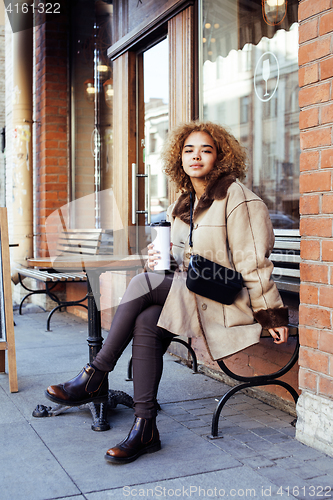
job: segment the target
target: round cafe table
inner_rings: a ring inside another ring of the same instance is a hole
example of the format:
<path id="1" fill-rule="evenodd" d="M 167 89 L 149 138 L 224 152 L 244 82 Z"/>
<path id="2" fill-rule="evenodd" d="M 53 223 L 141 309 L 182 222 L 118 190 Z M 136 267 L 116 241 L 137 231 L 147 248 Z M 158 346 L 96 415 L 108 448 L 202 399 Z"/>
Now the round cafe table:
<path id="1" fill-rule="evenodd" d="M 146 256 L 134 255 L 124 257 L 115 255 L 80 256 L 76 255 L 70 256 L 65 255 L 54 258 L 48 257 L 41 257 L 27 260 L 29 267 L 47 268 L 62 272 L 77 272 L 82 271 L 86 273 L 88 290 L 87 298 L 88 302 L 88 336 L 87 340 L 89 348 L 89 363 L 92 363 L 103 343 L 101 324 L 100 303 L 100 285 L 99 283 L 100 275 L 109 271 L 135 271 L 143 268 L 147 258 Z M 92 429 L 98 431 L 108 430 L 110 426 L 107 421 L 107 405 L 103 403 L 99 405 L 92 403 L 88 403 L 93 419 Z M 47 407 L 43 405 L 37 405 L 32 416 L 39 417 L 54 416 L 62 413 L 70 407 L 63 405 L 58 405 L 54 408 Z M 119 403 L 129 406 L 133 404 L 132 398 L 123 392 L 110 390 L 108 405 L 114 408 Z"/>

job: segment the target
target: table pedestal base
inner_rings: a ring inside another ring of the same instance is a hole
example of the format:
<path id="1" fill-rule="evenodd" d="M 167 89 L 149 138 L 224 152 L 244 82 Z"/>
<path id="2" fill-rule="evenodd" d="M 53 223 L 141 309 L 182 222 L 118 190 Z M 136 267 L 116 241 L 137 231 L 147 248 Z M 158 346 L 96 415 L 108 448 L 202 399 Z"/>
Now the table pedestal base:
<path id="1" fill-rule="evenodd" d="M 133 408 L 133 400 L 131 396 L 121 391 L 113 390 L 109 390 L 107 403 L 98 404 L 94 403 L 87 403 L 78 408 L 81 408 L 84 406 L 88 407 L 91 413 L 93 421 L 91 427 L 95 431 L 105 431 L 111 428 L 107 420 L 107 411 L 110 409 L 115 409 L 118 404 L 122 404 L 130 408 Z M 38 418 L 56 416 L 66 411 L 71 408 L 77 408 L 77 407 L 63 405 L 59 404 L 54 407 L 48 407 L 44 405 L 37 405 L 37 406 L 31 415 Z"/>

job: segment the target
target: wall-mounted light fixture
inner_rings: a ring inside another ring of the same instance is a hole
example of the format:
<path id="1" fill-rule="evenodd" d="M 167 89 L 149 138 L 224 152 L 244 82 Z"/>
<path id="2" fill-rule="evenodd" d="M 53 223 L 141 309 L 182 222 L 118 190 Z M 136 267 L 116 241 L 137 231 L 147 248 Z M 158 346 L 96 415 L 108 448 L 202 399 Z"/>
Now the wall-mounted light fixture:
<path id="1" fill-rule="evenodd" d="M 98 73 L 99 78 L 103 80 L 108 77 L 110 67 L 105 63 L 101 57 L 98 57 L 96 64 L 96 69 Z"/>
<path id="2" fill-rule="evenodd" d="M 287 0 L 262 0 L 262 5 L 263 15 L 265 22 L 269 25 L 274 26 L 278 25 L 282 23 L 286 15 L 287 11 Z"/>
<path id="3" fill-rule="evenodd" d="M 90 102 L 94 102 L 95 97 L 96 89 L 94 85 L 94 81 L 93 79 L 89 79 L 84 82 L 85 91 L 85 95 L 88 101 Z"/>
<path id="4" fill-rule="evenodd" d="M 110 79 L 106 80 L 103 85 L 105 101 L 108 106 L 111 107 L 112 105 L 113 97 L 114 93 L 113 86 L 113 81 L 111 77 Z"/>

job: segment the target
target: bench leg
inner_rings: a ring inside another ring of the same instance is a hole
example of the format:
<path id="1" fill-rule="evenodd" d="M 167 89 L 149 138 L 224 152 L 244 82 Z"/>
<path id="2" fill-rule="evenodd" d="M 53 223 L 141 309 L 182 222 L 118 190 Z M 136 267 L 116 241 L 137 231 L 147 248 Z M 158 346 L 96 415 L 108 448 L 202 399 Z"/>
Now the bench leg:
<path id="1" fill-rule="evenodd" d="M 189 343 L 183 340 L 176 337 L 172 339 L 172 342 L 176 342 L 181 344 L 185 346 L 191 355 L 192 359 L 192 368 L 194 373 L 196 373 L 198 372 L 197 361 L 196 353 L 195 352 Z"/>
<path id="2" fill-rule="evenodd" d="M 22 311 L 23 303 L 29 296 L 37 294 L 41 294 L 46 293 L 45 290 L 38 290 L 31 292 L 24 296 L 20 303 L 19 310 L 19 314 L 22 315 Z"/>
<path id="3" fill-rule="evenodd" d="M 257 387 L 267 385 L 278 385 L 286 389 L 290 393 L 294 400 L 295 404 L 296 404 L 299 396 L 295 389 L 289 384 L 281 380 L 267 380 L 262 382 L 247 382 L 235 386 L 226 392 L 221 398 L 218 403 L 213 415 L 212 419 L 211 434 L 208 438 L 213 439 L 218 437 L 218 424 L 220 415 L 223 408 L 227 401 L 236 393 L 245 388 L 253 387 Z"/>
<path id="4" fill-rule="evenodd" d="M 87 309 L 88 311 L 88 307 L 86 305 L 78 303 L 68 303 L 64 302 L 66 303 L 62 303 L 54 308 L 49 314 L 47 320 L 47 331 L 51 331 L 50 328 L 50 322 L 53 315 L 56 311 L 61 309 L 61 308 L 66 306 L 66 305 L 70 306 L 71 305 L 78 305 Z"/>
<path id="5" fill-rule="evenodd" d="M 230 389 L 222 396 L 217 405 L 212 418 L 211 435 L 209 436 L 210 440 L 218 437 L 218 423 L 221 411 L 226 403 L 230 398 L 232 396 L 237 392 L 245 388 L 249 387 L 250 383 L 244 383 L 236 386 Z"/>
<path id="6" fill-rule="evenodd" d="M 19 281 L 22 287 L 29 292 L 29 293 L 24 296 L 20 303 L 19 310 L 19 314 L 22 315 L 22 309 L 24 301 L 30 296 L 36 294 L 46 294 L 54 301 L 59 304 L 59 299 L 50 291 L 59 283 L 52 283 L 52 285 L 50 288 L 46 283 L 45 285 L 45 289 L 43 290 L 34 290 L 26 286 L 21 278 L 21 276 L 19 273 Z"/>

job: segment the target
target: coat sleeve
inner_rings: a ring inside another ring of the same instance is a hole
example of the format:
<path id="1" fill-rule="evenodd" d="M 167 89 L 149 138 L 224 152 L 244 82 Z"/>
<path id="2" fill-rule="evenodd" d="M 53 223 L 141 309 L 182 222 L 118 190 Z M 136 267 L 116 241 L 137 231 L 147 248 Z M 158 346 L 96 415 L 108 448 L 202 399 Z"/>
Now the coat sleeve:
<path id="1" fill-rule="evenodd" d="M 268 259 L 274 245 L 274 234 L 267 207 L 262 200 L 240 183 L 234 182 L 229 189 L 227 205 L 227 235 L 232 261 L 236 270 L 242 274 L 244 282 L 248 290 L 255 319 L 265 328 L 270 328 L 288 325 L 288 309 L 284 306 L 280 295 L 272 278 L 273 263 Z"/>

